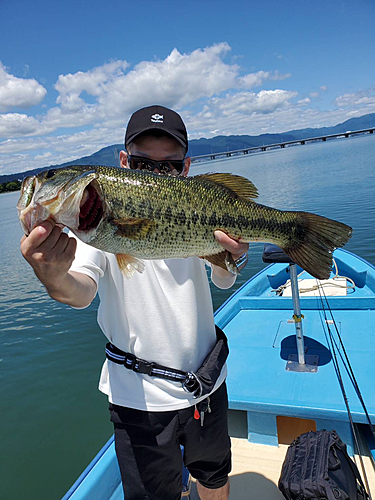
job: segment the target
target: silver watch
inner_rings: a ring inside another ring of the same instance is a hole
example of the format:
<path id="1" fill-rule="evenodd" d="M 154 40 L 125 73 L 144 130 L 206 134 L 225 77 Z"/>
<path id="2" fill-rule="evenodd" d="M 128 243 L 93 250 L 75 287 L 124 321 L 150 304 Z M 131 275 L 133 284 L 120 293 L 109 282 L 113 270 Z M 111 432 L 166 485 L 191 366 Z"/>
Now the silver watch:
<path id="1" fill-rule="evenodd" d="M 240 256 L 240 257 L 235 260 L 234 261 L 235 265 L 236 263 L 237 268 L 246 263 L 248 259 L 248 254 L 246 251 L 245 253 Z"/>

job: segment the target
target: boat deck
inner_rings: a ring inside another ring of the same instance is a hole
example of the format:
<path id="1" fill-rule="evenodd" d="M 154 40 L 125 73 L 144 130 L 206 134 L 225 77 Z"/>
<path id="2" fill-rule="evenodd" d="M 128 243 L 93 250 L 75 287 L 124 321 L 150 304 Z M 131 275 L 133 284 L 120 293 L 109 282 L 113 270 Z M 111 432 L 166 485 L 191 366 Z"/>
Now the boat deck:
<path id="1" fill-rule="evenodd" d="M 232 471 L 230 475 L 230 500 L 285 500 L 277 485 L 279 479 L 281 468 L 287 448 L 286 444 L 279 447 L 266 446 L 251 444 L 246 439 L 236 438 L 232 438 L 232 450 L 233 456 Z M 199 500 L 194 479 L 191 485 L 190 500 Z"/>
<path id="2" fill-rule="evenodd" d="M 269 445 L 287 444 L 302 432 L 323 428 L 330 429 L 334 427 L 353 455 L 353 445 L 347 412 L 329 346 L 328 326 L 338 342 L 335 323 L 341 336 L 354 373 L 371 419 L 375 424 L 375 393 L 372 386 L 375 375 L 375 344 L 374 340 L 375 322 L 375 279 L 366 262 L 356 259 L 351 268 L 346 264 L 352 254 L 338 249 L 335 254 L 341 276 L 350 276 L 356 283 L 355 291 L 343 291 L 343 295 L 328 297 L 335 324 L 330 313 L 321 311 L 320 297 L 308 296 L 301 298 L 304 337 L 308 355 L 318 356 L 317 371 L 304 373 L 287 370 L 288 356 L 297 353 L 292 297 L 277 296 L 271 289 L 276 289 L 288 279 L 283 263 L 272 265 L 272 274 L 262 273 L 244 286 L 231 300 L 231 308 L 221 308 L 216 315 L 216 322 L 225 332 L 229 340 L 228 379 L 229 408 L 246 412 L 249 442 Z M 341 374 L 354 422 L 366 423 L 365 413 L 341 359 L 343 352 L 340 346 L 338 357 Z M 291 427 L 291 421 L 296 427 L 296 432 L 283 441 L 284 427 Z M 303 420 L 312 421 L 305 429 Z M 340 256 L 345 253 L 345 263 L 341 263 Z"/>
<path id="3" fill-rule="evenodd" d="M 232 437 L 232 471 L 230 475 L 230 500 L 285 500 L 278 488 L 278 482 L 288 445 L 268 446 L 250 443 L 246 438 Z M 89 478 L 94 476 L 94 480 L 78 482 L 74 488 L 74 499 L 80 500 L 88 498 L 92 500 L 101 500 L 105 497 L 111 500 L 124 500 L 123 492 L 112 438 L 107 444 L 100 457 L 97 457 L 89 467 Z M 364 448 L 364 462 L 372 496 L 375 497 L 375 474 L 368 450 Z M 190 496 L 182 499 L 199 500 L 194 479 L 191 481 Z M 237 433 L 236 423 L 230 418 L 231 432 Z M 361 473 L 359 461 L 357 456 L 355 461 Z M 64 499 L 71 498 L 69 491 Z M 98 481 L 98 476 L 103 479 Z M 86 470 L 82 476 L 86 476 Z"/>
<path id="4" fill-rule="evenodd" d="M 277 447 L 252 444 L 245 439 L 236 438 L 232 438 L 233 468 L 230 477 L 230 500 L 286 500 L 278 488 L 278 482 L 282 466 L 288 446 L 286 445 L 281 445 Z M 371 494 L 374 499 L 375 493 L 375 475 L 369 456 L 364 456 L 364 463 Z M 191 485 L 190 500 L 199 500 L 194 480 Z M 355 457 L 357 467 L 361 472 L 359 458 Z"/>

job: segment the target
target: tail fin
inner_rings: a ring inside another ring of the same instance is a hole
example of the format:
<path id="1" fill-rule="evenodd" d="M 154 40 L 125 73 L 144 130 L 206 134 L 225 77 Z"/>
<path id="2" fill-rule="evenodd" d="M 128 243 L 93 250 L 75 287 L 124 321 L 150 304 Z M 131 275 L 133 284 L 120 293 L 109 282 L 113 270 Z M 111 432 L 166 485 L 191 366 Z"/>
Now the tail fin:
<path id="1" fill-rule="evenodd" d="M 330 274 L 332 266 L 332 254 L 334 249 L 345 245 L 352 235 L 352 228 L 342 223 L 323 217 L 314 214 L 303 212 L 298 212 L 299 226 L 304 238 L 296 240 L 296 243 L 282 249 L 297 263 L 297 264 L 313 276 L 319 279 L 327 279 Z"/>

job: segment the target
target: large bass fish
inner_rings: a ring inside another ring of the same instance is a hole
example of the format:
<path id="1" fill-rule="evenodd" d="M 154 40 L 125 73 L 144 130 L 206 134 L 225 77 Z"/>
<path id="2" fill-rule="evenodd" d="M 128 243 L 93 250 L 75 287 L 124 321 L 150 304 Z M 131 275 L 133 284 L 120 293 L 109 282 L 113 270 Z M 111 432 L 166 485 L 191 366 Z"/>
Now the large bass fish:
<path id="1" fill-rule="evenodd" d="M 19 218 L 26 234 L 43 221 L 51 217 L 58 223 L 69 228 L 80 240 L 101 250 L 115 254 L 120 268 L 126 277 L 130 277 L 135 270 L 142 272 L 144 266 L 140 259 L 163 259 L 199 256 L 236 274 L 237 269 L 231 255 L 215 240 L 214 231 L 221 230 L 231 237 L 242 242 L 260 241 L 274 243 L 283 249 L 296 263 L 315 277 L 321 279 L 328 278 L 332 265 L 332 253 L 335 248 L 343 246 L 350 238 L 353 230 L 347 225 L 308 212 L 282 211 L 258 204 L 252 200 L 258 196 L 257 188 L 247 179 L 233 174 L 213 173 L 185 178 L 160 175 L 147 172 L 128 169 L 96 166 L 74 166 L 66 168 L 52 169 L 24 179 L 18 204 Z"/>

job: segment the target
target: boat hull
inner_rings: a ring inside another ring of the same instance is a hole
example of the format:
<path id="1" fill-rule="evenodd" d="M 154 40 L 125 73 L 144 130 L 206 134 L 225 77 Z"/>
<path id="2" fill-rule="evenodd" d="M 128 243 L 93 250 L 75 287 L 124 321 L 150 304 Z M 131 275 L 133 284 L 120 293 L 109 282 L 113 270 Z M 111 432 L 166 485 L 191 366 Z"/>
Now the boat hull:
<path id="1" fill-rule="evenodd" d="M 270 444 L 280 456 L 276 470 L 287 445 L 302 432 L 319 429 L 335 429 L 348 447 L 349 453 L 354 454 L 354 445 L 346 407 L 333 362 L 334 358 L 330 344 L 329 327 L 335 339 L 340 334 L 371 420 L 375 424 L 375 394 L 372 386 L 375 379 L 375 268 L 359 257 L 344 250 L 335 250 L 334 257 L 339 274 L 355 282 L 356 287 L 328 296 L 328 305 L 323 308 L 321 295 L 301 295 L 302 320 L 305 346 L 309 354 L 317 358 L 317 369 L 314 373 L 287 370 L 289 357 L 297 353 L 292 297 L 279 295 L 274 291 L 283 286 L 289 277 L 288 264 L 271 264 L 247 282 L 215 312 L 215 321 L 225 332 L 229 341 L 228 376 L 227 381 L 231 422 L 239 421 L 244 429 L 242 443 L 232 448 L 235 462 L 237 448 L 249 445 L 252 451 L 244 451 L 251 457 L 260 455 L 260 446 L 270 454 Z M 62 500 L 89 500 L 123 499 L 121 483 L 112 437 Z M 341 347 L 338 352 L 342 378 L 353 419 L 359 427 L 366 423 L 366 415 L 343 363 L 344 353 Z M 278 493 L 274 471 L 269 498 L 284 498 Z M 263 462 L 260 471 L 252 475 L 268 474 L 270 469 Z M 311 280 L 311 276 L 304 274 L 300 279 Z M 240 471 L 245 460 L 240 458 Z M 266 484 L 260 482 L 263 492 Z M 337 273 L 333 269 L 331 279 Z M 232 492 L 235 496 L 235 484 Z"/>

